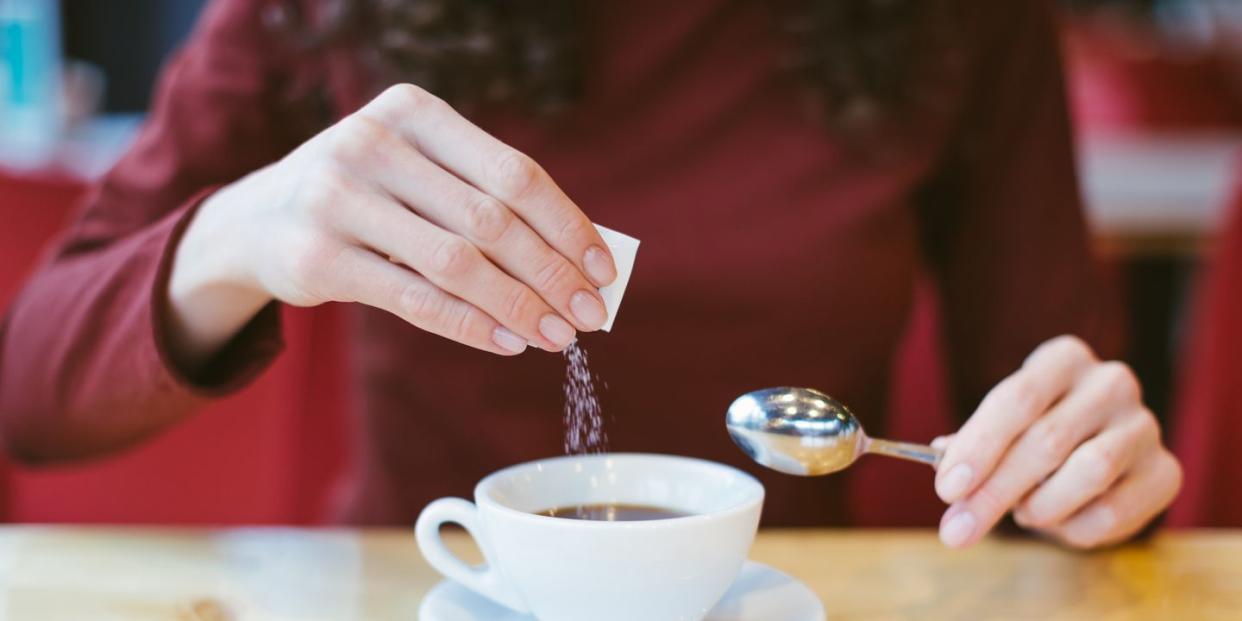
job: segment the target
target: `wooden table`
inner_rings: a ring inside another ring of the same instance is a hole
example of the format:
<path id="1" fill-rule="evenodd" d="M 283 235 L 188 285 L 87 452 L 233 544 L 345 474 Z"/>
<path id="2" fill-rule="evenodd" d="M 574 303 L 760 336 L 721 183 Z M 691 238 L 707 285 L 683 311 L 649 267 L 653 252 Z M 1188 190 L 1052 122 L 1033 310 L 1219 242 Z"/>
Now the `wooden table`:
<path id="1" fill-rule="evenodd" d="M 249 529 L 221 531 L 13 527 L 0 529 L 0 619 L 54 621 L 394 620 L 414 621 L 422 595 L 440 579 L 422 560 L 408 531 Z M 928 531 L 771 531 L 761 534 L 751 556 L 805 580 L 823 600 L 831 621 L 907 619 L 915 620 L 1062 619 L 1105 620 L 1242 619 L 1242 532 L 1200 532 L 1166 535 L 1150 543 L 1093 554 L 1072 553 L 1035 541 L 991 540 L 968 552 L 945 551 Z M 466 551 L 470 545 L 461 536 L 452 538 L 453 546 Z"/>

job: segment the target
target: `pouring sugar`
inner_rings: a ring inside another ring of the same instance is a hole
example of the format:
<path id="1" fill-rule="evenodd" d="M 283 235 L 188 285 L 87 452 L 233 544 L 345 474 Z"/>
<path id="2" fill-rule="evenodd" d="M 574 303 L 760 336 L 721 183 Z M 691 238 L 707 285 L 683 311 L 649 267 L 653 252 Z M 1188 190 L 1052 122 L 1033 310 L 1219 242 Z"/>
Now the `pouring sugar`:
<path id="1" fill-rule="evenodd" d="M 566 372 L 563 389 L 565 401 L 564 408 L 564 420 L 565 430 L 564 449 L 566 454 L 584 454 L 605 452 L 608 447 L 597 386 L 598 377 L 590 371 L 588 354 L 579 341 L 575 340 L 563 352 L 566 363 Z M 610 332 L 631 274 L 639 243 L 637 239 L 601 226 L 595 225 L 611 252 L 617 269 L 617 278 L 612 284 L 599 290 L 604 301 L 608 318 L 602 330 Z"/>

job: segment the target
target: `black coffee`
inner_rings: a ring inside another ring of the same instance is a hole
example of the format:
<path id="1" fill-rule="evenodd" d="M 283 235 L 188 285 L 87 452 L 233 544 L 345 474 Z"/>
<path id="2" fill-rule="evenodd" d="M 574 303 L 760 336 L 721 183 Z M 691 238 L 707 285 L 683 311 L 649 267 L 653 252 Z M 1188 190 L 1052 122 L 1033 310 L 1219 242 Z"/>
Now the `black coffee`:
<path id="1" fill-rule="evenodd" d="M 646 521 L 676 518 L 689 516 L 689 513 L 659 507 L 627 504 L 595 504 L 593 505 L 570 506 L 549 509 L 537 512 L 538 515 L 569 519 L 599 521 Z"/>

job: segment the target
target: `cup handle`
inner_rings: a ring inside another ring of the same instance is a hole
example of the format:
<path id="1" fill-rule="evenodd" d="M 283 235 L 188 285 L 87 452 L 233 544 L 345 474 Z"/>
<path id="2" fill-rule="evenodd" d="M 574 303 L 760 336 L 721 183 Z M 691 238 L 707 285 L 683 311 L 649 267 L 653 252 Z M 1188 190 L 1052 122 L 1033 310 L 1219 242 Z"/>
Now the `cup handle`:
<path id="1" fill-rule="evenodd" d="M 473 503 L 459 498 L 443 498 L 433 502 L 422 511 L 416 523 L 415 532 L 417 542 L 424 557 L 430 565 L 442 574 L 479 594 L 519 613 L 529 613 L 529 609 L 516 592 L 503 578 L 480 523 L 477 508 Z M 449 523 L 458 524 L 468 532 L 483 553 L 485 565 L 475 568 L 459 558 L 444 545 L 440 532 L 441 526 Z"/>

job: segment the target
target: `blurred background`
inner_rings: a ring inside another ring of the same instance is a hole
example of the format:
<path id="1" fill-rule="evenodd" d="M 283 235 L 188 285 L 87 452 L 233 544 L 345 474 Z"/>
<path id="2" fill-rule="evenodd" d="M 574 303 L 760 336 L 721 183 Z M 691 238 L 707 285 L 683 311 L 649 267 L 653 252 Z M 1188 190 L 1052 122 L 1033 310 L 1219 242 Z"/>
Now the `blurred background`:
<path id="1" fill-rule="evenodd" d="M 1061 0 L 1063 38 L 1084 194 L 1098 245 L 1126 298 L 1128 340 L 1126 359 L 1143 379 L 1147 401 L 1161 419 L 1188 468 L 1188 487 L 1169 517 L 1173 525 L 1242 525 L 1242 501 L 1229 492 L 1242 486 L 1242 452 L 1230 450 L 1228 439 L 1242 437 L 1242 362 L 1229 354 L 1242 350 L 1242 78 L 1242 3 L 1237 0 Z M 331 308 L 289 311 L 287 354 L 255 385 L 153 441 L 108 461 L 36 471 L 0 463 L 0 520 L 17 522 L 316 523 L 322 519 L 347 460 L 349 444 L 339 310 Z M 130 143 L 144 115 L 160 65 L 191 29 L 204 0 L 0 0 L 0 308 L 4 307 L 90 182 L 108 169 Z M 904 354 L 895 368 L 895 435 L 929 440 L 929 408 L 943 412 L 944 392 L 939 370 L 934 299 L 927 294 L 910 325 Z M 888 507 L 865 510 L 875 523 L 904 525 L 902 515 Z M 866 472 L 878 480 L 900 480 L 879 463 Z"/>

